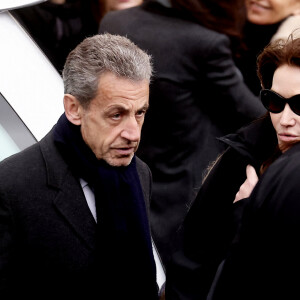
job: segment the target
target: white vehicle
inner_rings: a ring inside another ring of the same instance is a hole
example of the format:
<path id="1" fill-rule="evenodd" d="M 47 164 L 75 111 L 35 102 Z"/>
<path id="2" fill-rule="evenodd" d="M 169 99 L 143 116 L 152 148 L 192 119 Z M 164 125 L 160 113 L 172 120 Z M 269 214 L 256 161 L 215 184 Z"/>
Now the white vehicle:
<path id="1" fill-rule="evenodd" d="M 56 122 L 63 111 L 63 85 L 62 80 L 59 74 L 39 48 L 17 21 L 13 18 L 8 9 L 11 9 L 44 1 L 14 0 L 0 0 L 0 37 L 1 41 L 0 58 L 0 142 L 1 146 L 0 159 L 1 160 L 9 155 L 19 151 L 39 140 L 47 133 Z"/>
<path id="2" fill-rule="evenodd" d="M 10 13 L 11 10 L 43 2 L 46 0 L 0 0 L 0 38 L 1 42 L 0 53 L 0 155 L 0 161 L 5 158 L 29 146 L 43 138 L 55 124 L 60 116 L 63 112 L 63 83 L 60 75 L 30 36 Z M 157 280 L 160 288 L 165 280 L 165 274 L 154 245 L 154 252 L 157 268 Z"/>

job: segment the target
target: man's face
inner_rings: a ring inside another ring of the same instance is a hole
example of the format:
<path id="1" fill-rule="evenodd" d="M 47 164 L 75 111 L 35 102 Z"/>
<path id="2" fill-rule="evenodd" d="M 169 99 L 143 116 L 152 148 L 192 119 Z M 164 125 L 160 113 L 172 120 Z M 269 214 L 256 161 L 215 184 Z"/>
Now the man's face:
<path id="1" fill-rule="evenodd" d="M 140 141 L 142 125 L 143 125 L 145 114 L 148 108 L 149 102 L 149 81 L 134 82 L 127 79 L 117 77 L 111 73 L 106 73 L 101 76 L 97 95 L 91 102 L 87 109 L 80 107 L 80 117 L 81 131 L 84 141 L 92 150 L 98 159 L 102 159 L 112 166 L 126 166 L 130 164 L 132 158 L 138 147 Z"/>

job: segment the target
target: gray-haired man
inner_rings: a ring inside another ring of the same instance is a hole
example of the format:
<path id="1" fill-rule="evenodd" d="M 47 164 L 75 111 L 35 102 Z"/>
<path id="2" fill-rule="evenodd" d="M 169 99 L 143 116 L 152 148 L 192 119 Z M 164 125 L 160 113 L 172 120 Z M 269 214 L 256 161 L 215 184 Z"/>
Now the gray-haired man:
<path id="1" fill-rule="evenodd" d="M 70 53 L 64 66 L 63 77 L 65 90 L 64 101 L 64 113 L 50 132 L 37 144 L 1 162 L 0 167 L 0 285 L 1 299 L 71 299 L 75 298 L 88 299 L 157 299 L 156 269 L 151 246 L 151 238 L 147 214 L 151 189 L 151 176 L 149 168 L 135 156 L 139 143 L 144 117 L 148 107 L 149 83 L 152 71 L 150 57 L 124 37 L 105 34 L 87 38 Z"/>

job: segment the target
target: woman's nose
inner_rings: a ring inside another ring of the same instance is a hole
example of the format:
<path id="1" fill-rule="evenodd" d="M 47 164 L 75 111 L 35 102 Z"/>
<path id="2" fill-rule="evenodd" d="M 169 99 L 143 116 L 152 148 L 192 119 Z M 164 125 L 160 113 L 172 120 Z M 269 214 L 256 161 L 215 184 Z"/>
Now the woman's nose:
<path id="1" fill-rule="evenodd" d="M 283 126 L 291 126 L 295 125 L 295 114 L 291 109 L 288 103 L 287 102 L 284 108 L 284 109 L 281 114 L 280 123 Z"/>

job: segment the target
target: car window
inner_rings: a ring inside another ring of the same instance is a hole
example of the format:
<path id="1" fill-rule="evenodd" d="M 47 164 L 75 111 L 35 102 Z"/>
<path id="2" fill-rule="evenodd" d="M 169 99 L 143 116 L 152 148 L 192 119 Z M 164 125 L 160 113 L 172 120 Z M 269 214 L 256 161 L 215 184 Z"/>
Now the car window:
<path id="1" fill-rule="evenodd" d="M 0 161 L 9 156 L 22 150 L 36 142 L 36 140 L 29 130 L 22 121 L 5 99 L 0 92 L 0 143 L 1 147 L 0 156 Z"/>

